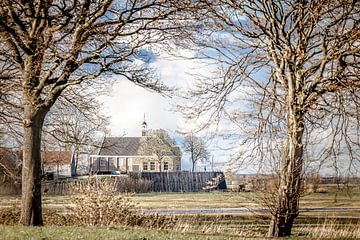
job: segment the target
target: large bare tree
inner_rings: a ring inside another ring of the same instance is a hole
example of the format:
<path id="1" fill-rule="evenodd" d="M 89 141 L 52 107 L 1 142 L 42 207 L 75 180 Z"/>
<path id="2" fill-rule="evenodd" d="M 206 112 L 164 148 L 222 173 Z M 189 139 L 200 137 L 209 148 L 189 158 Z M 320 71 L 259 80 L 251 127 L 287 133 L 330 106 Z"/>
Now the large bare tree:
<path id="1" fill-rule="evenodd" d="M 85 86 L 106 81 L 111 74 L 115 74 L 131 81 L 140 86 L 157 91 L 168 90 L 157 79 L 152 70 L 145 64 L 139 51 L 145 47 L 152 48 L 160 41 L 166 42 L 184 22 L 174 21 L 184 16 L 176 14 L 182 5 L 174 6 L 173 1 L 155 0 L 134 1 L 130 0 L 36 0 L 32 1 L 22 0 L 2 0 L 0 6 L 0 60 L 2 64 L 1 78 L 1 91 L 12 97 L 21 109 L 24 135 L 23 148 L 22 193 L 22 206 L 20 223 L 26 225 L 42 225 L 41 204 L 41 160 L 40 151 L 41 133 L 45 117 L 53 105 L 65 90 L 76 85 Z M 173 24 L 168 23 L 173 20 Z"/>
<path id="2" fill-rule="evenodd" d="M 271 210 L 272 218 L 268 235 L 281 237 L 290 235 L 294 220 L 299 215 L 299 202 L 305 159 L 321 161 L 332 159 L 336 161 L 348 161 L 349 169 L 359 160 L 359 103 L 360 17 L 360 2 L 353 0 L 332 1 L 320 0 L 309 1 L 303 0 L 245 0 L 241 1 L 223 0 L 203 0 L 198 3 L 202 11 L 198 18 L 200 22 L 198 30 L 193 36 L 187 47 L 195 45 L 200 52 L 196 57 L 204 58 L 213 75 L 198 76 L 198 83 L 186 97 L 192 96 L 191 104 L 181 107 L 187 118 L 201 120 L 208 126 L 224 121 L 235 123 L 239 144 L 238 149 L 242 149 L 239 159 L 246 158 L 258 161 L 270 160 L 267 166 L 274 166 L 279 177 L 278 188 L 273 206 Z M 219 64 L 215 70 L 213 63 Z M 203 121 L 205 117 L 211 121 Z"/>

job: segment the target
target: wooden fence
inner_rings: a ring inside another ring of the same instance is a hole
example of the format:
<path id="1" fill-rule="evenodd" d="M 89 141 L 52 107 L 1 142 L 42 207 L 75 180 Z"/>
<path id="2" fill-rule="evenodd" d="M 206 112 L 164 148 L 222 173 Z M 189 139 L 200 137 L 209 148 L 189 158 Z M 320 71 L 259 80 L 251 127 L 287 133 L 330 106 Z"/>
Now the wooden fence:
<path id="1" fill-rule="evenodd" d="M 205 187 L 209 181 L 222 173 L 223 172 L 142 172 L 138 173 L 132 172 L 127 175 L 113 176 L 109 176 L 103 177 L 116 182 L 116 187 L 119 192 L 187 192 L 202 191 L 203 187 Z M 62 195 L 66 195 L 72 192 L 80 184 L 82 184 L 88 180 L 87 178 L 83 179 L 69 179 L 45 181 L 42 182 L 42 192 L 46 194 Z M 21 194 L 21 185 L 1 184 L 0 187 L 0 195 L 5 194 Z M 226 189 L 226 184 L 225 182 L 218 188 L 222 189 Z"/>
<path id="2" fill-rule="evenodd" d="M 152 182 L 150 189 L 150 191 L 159 192 L 186 192 L 201 191 L 203 187 L 207 185 L 208 181 L 217 176 L 224 173 L 220 172 L 141 172 L 139 173 L 129 173 L 130 177 L 135 178 L 141 178 Z M 222 185 L 222 189 L 226 189 L 226 184 Z"/>
<path id="3" fill-rule="evenodd" d="M 152 184 L 148 181 L 144 179 L 135 179 L 131 178 L 126 175 L 122 175 L 118 176 L 114 175 L 112 176 L 100 176 L 98 177 L 104 179 L 102 180 L 111 181 L 118 192 L 125 192 L 138 193 L 149 192 Z M 42 182 L 42 192 L 52 195 L 67 195 L 73 193 L 77 191 L 82 184 L 87 184 L 89 180 L 91 184 L 92 178 L 85 178 L 83 179 L 76 179 L 58 180 L 46 181 Z"/>

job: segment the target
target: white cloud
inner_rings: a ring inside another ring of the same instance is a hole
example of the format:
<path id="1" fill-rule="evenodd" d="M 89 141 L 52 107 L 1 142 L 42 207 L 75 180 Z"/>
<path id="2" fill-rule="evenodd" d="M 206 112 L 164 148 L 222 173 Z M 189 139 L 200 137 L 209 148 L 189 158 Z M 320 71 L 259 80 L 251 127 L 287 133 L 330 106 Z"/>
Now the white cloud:
<path id="1" fill-rule="evenodd" d="M 139 136 L 141 133 L 141 123 L 145 112 L 147 124 L 149 128 L 154 129 L 162 128 L 171 132 L 178 130 L 181 123 L 181 114 L 171 111 L 175 98 L 163 97 L 156 93 L 144 89 L 130 82 L 123 79 L 118 79 L 114 85 L 111 95 L 107 97 L 100 97 L 103 102 L 106 114 L 111 117 L 110 122 L 111 134 L 114 136 L 121 136 L 125 132 L 127 136 Z M 158 58 L 152 65 L 157 69 L 162 81 L 168 85 L 172 86 L 181 87 L 188 85 L 192 81 L 192 77 L 186 73 L 191 71 L 191 67 L 195 64 L 191 61 L 183 60 L 167 60 Z"/>
<path id="2" fill-rule="evenodd" d="M 123 136 L 124 132 L 128 136 L 141 136 L 141 125 L 145 113 L 149 129 L 157 129 L 161 128 L 167 130 L 180 142 L 182 138 L 175 136 L 175 132 L 179 130 L 191 130 L 196 124 L 185 123 L 180 113 L 172 111 L 176 98 L 171 98 L 163 97 L 156 93 L 148 91 L 124 79 L 117 79 L 114 85 L 110 96 L 102 96 L 100 101 L 104 102 L 104 111 L 110 117 L 110 128 L 112 136 Z M 172 59 L 168 57 L 164 58 L 159 57 L 151 65 L 156 68 L 163 82 L 168 85 L 177 87 L 181 89 L 187 88 L 193 84 L 194 78 L 188 74 L 197 71 L 206 72 L 206 69 L 194 69 L 199 67 L 195 61 L 187 60 Z M 217 154 L 213 151 L 215 162 L 223 162 L 229 157 L 223 153 Z M 191 165 L 185 153 L 182 162 L 183 169 L 190 169 Z M 187 52 L 184 54 L 191 55 L 191 53 Z M 209 165 L 206 169 L 210 170 Z M 215 169 L 219 170 L 218 165 Z"/>
<path id="3" fill-rule="evenodd" d="M 141 124 L 143 120 L 143 116 L 145 113 L 149 128 L 157 128 L 172 129 L 176 127 L 176 114 L 166 110 L 169 108 L 169 99 L 162 97 L 155 93 L 150 92 L 142 88 L 135 85 L 128 81 L 120 80 L 115 83 L 111 96 L 103 99 L 107 115 L 111 116 L 110 125 L 112 136 L 120 136 L 125 132 L 129 136 L 139 136 L 141 133 Z"/>
<path id="4" fill-rule="evenodd" d="M 195 122 L 185 122 L 180 113 L 172 111 L 172 104 L 175 104 L 176 98 L 169 98 L 163 97 L 156 93 L 148 91 L 124 79 L 118 79 L 114 85 L 111 95 L 107 97 L 102 97 L 106 114 L 112 118 L 110 120 L 111 136 L 123 136 L 124 132 L 128 136 L 141 136 L 141 124 L 145 113 L 149 129 L 157 129 L 161 128 L 169 131 L 172 136 L 176 138 L 180 144 L 181 138 L 175 135 L 176 131 L 190 131 L 196 127 Z M 156 68 L 163 82 L 168 85 L 177 87 L 181 89 L 185 89 L 193 85 L 194 80 L 192 75 L 187 73 L 196 73 L 209 74 L 210 70 L 206 68 L 198 68 L 201 66 L 195 61 L 164 58 L 159 57 L 150 65 Z M 214 157 L 215 166 L 215 170 L 225 170 L 227 164 L 225 163 L 230 161 L 233 154 L 236 149 L 236 141 L 232 141 L 232 147 L 226 140 L 216 139 L 209 142 L 209 149 Z M 210 135 L 218 130 L 225 132 L 232 127 L 226 123 L 219 126 L 213 126 L 205 133 L 200 133 L 200 136 Z M 191 164 L 187 155 L 183 154 L 182 165 L 183 169 L 191 169 Z M 208 163 L 206 169 L 211 170 L 210 163 Z M 205 166 L 201 166 L 198 170 L 203 170 Z M 206 119 L 200 119 L 200 122 L 208 120 Z M 244 169 L 245 170 L 241 173 L 251 171 Z M 222 148 L 227 150 L 218 150 Z"/>

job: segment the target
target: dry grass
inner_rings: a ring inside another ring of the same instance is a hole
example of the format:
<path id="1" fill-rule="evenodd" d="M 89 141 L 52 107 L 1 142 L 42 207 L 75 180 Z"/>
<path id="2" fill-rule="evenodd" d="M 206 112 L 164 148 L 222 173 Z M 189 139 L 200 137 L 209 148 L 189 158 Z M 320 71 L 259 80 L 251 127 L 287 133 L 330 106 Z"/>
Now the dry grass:
<path id="1" fill-rule="evenodd" d="M 259 207 L 259 205 L 253 202 L 249 197 L 253 193 L 244 193 L 222 192 L 185 192 L 181 193 L 154 193 L 136 194 L 131 197 L 133 201 L 139 204 L 139 206 L 145 209 L 205 209 L 228 208 L 242 208 L 240 207 L 252 208 Z"/>
<path id="2" fill-rule="evenodd" d="M 45 225 L 49 225 L 64 226 L 71 225 L 73 224 L 72 219 L 65 215 L 59 214 L 58 212 L 51 210 L 44 210 L 43 213 L 43 220 Z M 0 210 L 0 225 L 16 225 L 19 223 L 20 215 L 20 208 L 16 207 L 9 207 L 1 209 Z"/>
<path id="3" fill-rule="evenodd" d="M 161 230 L 127 227 L 60 227 L 54 226 L 38 227 L 10 226 L 0 225 L 0 240 L 55 240 L 98 240 L 100 239 L 125 240 L 186 240 L 237 240 L 242 239 L 237 237 L 230 237 L 223 235 L 188 234 L 178 233 L 168 230 Z"/>
<path id="4" fill-rule="evenodd" d="M 223 216 L 207 216 L 210 218 L 206 220 L 199 216 L 193 216 L 187 219 L 183 219 L 179 218 L 175 225 L 172 229 L 176 232 L 183 233 L 191 233 L 211 235 L 221 235 L 231 237 L 243 237 L 247 238 L 252 237 L 263 237 L 266 232 L 268 225 L 260 224 L 254 221 L 248 222 L 249 223 L 244 222 L 242 223 L 237 221 L 232 223 L 227 219 L 227 216 Z"/>
<path id="5" fill-rule="evenodd" d="M 44 221 L 46 225 L 67 226 L 78 226 L 115 227 L 122 226 L 141 227 L 141 229 L 151 229 L 172 231 L 177 234 L 191 234 L 209 236 L 221 236 L 225 238 L 248 238 L 253 237 L 260 238 L 266 234 L 269 219 L 247 214 L 227 215 L 223 214 L 195 215 L 182 215 L 172 216 L 143 214 L 140 208 L 149 209 L 173 209 L 244 207 L 257 207 L 251 201 L 250 193 L 227 193 L 222 192 L 200 193 L 157 193 L 128 195 L 119 193 L 114 182 L 106 179 L 95 179 L 90 181 L 85 181 L 73 188 L 71 196 L 44 196 Z M 350 220 L 340 221 L 328 220 L 324 221 L 315 217 L 318 213 L 306 213 L 306 218 L 302 213 L 294 226 L 294 235 L 296 239 L 301 238 L 322 239 L 326 238 L 351 239 L 360 236 L 360 223 L 350 223 Z M 337 191 L 337 202 L 333 203 L 335 193 L 313 193 L 305 196 L 302 200 L 302 207 L 351 207 L 356 208 L 360 207 L 360 194 L 355 190 L 350 196 L 345 192 Z M 15 197 L 0 197 L 0 224 L 14 225 L 18 222 L 19 214 L 19 199 Z M 358 217 L 359 212 L 347 213 Z M 343 214 L 339 212 L 334 214 Z M 63 204 L 65 207 L 60 208 Z"/>
<path id="6" fill-rule="evenodd" d="M 300 203 L 300 207 L 318 207 L 345 208 L 343 207 L 350 208 L 360 208 L 360 190 L 354 190 L 350 192 L 343 189 L 334 189 L 326 193 L 314 193 L 308 194 L 302 197 Z"/>
<path id="7" fill-rule="evenodd" d="M 340 222 L 333 219 L 327 219 L 322 223 L 314 225 L 307 225 L 298 229 L 299 232 L 304 236 L 316 239 L 356 239 L 360 238 L 360 222 L 344 224 Z"/>
<path id="8" fill-rule="evenodd" d="M 260 206 L 252 200 L 254 198 L 253 193 L 245 192 L 238 193 L 234 192 L 191 192 L 183 193 L 179 192 L 177 193 L 143 193 L 130 195 L 129 198 L 141 208 L 146 209 L 175 209 L 228 208 L 239 208 L 243 207 L 248 208 L 255 208 Z M 302 197 L 300 202 L 301 208 L 316 207 L 356 208 L 360 210 L 360 191 L 356 190 L 349 192 L 339 189 L 329 189 L 327 193 L 314 193 L 308 194 Z M 71 205 L 71 201 L 69 196 L 63 196 L 44 194 L 43 199 L 43 207 L 53 209 L 65 209 L 65 206 Z M 20 206 L 20 196 L 8 196 L 0 195 L 0 207 L 9 207 L 15 205 Z"/>

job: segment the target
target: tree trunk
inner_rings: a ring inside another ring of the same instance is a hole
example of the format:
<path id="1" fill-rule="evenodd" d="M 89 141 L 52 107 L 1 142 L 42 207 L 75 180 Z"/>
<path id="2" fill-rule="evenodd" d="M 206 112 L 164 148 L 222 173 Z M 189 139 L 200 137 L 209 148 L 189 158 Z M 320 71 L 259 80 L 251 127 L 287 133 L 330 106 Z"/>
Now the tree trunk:
<path id="1" fill-rule="evenodd" d="M 73 158 L 71 164 L 73 169 L 71 169 L 71 175 L 73 176 L 77 176 L 78 161 L 79 159 L 79 151 L 77 147 L 74 149 Z"/>
<path id="2" fill-rule="evenodd" d="M 22 203 L 21 209 L 20 224 L 38 226 L 43 225 L 41 201 L 41 136 L 42 126 L 44 121 L 45 113 L 41 113 L 39 110 L 35 112 L 35 108 L 31 105 L 25 106 L 24 131 L 23 156 L 22 179 Z"/>
<path id="3" fill-rule="evenodd" d="M 192 167 L 192 172 L 196 171 L 195 170 L 195 167 L 194 154 L 192 149 L 191 155 Z"/>
<path id="4" fill-rule="evenodd" d="M 273 210 L 273 214 L 269 229 L 268 236 L 271 237 L 281 237 L 290 236 L 293 224 L 295 219 L 298 215 L 299 209 L 299 203 L 301 187 L 301 177 L 303 162 L 303 148 L 302 139 L 304 131 L 304 114 L 299 105 L 291 103 L 287 106 L 289 110 L 288 115 L 288 126 L 287 131 L 288 135 L 285 141 L 284 146 L 280 169 L 279 183 L 279 187 L 276 202 Z"/>
<path id="5" fill-rule="evenodd" d="M 283 165 L 281 172 L 280 183 L 278 193 L 277 200 L 272 218 L 270 225 L 269 234 L 267 234 L 271 237 L 279 237 L 290 236 L 294 220 L 298 215 L 301 184 L 301 174 L 302 164 L 293 164 L 293 162 L 298 162 L 299 159 L 295 160 L 289 157 L 285 160 L 286 162 L 284 167 Z M 296 151 L 301 151 L 300 149 Z"/>

